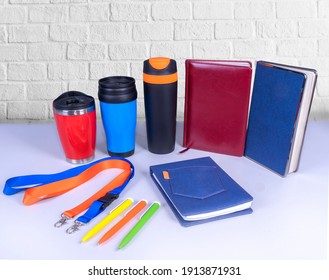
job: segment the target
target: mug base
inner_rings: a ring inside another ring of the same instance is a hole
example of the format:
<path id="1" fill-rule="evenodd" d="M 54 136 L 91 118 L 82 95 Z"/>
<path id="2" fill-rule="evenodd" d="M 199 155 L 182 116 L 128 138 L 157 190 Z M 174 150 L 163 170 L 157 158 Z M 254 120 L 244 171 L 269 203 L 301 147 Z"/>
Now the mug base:
<path id="1" fill-rule="evenodd" d="M 82 164 L 87 163 L 93 160 L 94 159 L 94 155 L 91 156 L 91 157 L 83 159 L 74 159 L 66 158 L 66 159 L 69 163 L 76 164 Z"/>
<path id="2" fill-rule="evenodd" d="M 168 154 L 174 151 L 175 147 L 174 146 L 169 148 L 170 149 L 166 148 L 162 148 L 164 147 L 157 148 L 151 147 L 149 146 L 148 148 L 149 152 L 153 153 L 154 154 Z"/>
<path id="3" fill-rule="evenodd" d="M 109 155 L 111 156 L 124 157 L 128 157 L 134 154 L 135 149 L 132 150 L 128 152 L 121 153 L 117 153 L 109 151 L 108 152 Z"/>

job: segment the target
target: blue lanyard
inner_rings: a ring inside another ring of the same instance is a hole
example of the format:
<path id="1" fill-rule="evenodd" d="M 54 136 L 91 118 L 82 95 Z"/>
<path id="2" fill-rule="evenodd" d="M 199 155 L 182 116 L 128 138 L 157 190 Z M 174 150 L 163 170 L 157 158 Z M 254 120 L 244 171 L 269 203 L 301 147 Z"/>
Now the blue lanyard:
<path id="1" fill-rule="evenodd" d="M 7 180 L 3 189 L 3 193 L 7 195 L 12 195 L 22 191 L 43 186 L 54 182 L 63 180 L 77 176 L 93 166 L 101 162 L 111 160 L 118 160 L 127 162 L 130 167 L 130 175 L 124 182 L 124 183 L 108 192 L 103 196 L 92 202 L 92 203 L 87 211 L 76 219 L 74 225 L 67 230 L 67 233 L 74 233 L 80 226 L 90 222 L 94 218 L 105 210 L 114 200 L 118 198 L 120 194 L 129 182 L 134 176 L 134 167 L 132 163 L 124 158 L 114 157 L 108 157 L 90 163 L 85 165 L 72 168 L 59 173 L 49 174 L 43 174 L 29 175 L 13 177 Z M 65 215 L 63 212 L 61 219 L 55 224 L 55 227 L 59 227 L 65 224 L 69 217 Z"/>

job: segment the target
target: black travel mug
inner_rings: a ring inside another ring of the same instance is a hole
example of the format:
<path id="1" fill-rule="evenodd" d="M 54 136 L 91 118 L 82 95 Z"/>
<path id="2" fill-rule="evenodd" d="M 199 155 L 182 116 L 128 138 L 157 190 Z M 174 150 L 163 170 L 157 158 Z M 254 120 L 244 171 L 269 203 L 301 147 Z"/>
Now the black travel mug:
<path id="1" fill-rule="evenodd" d="M 172 152 L 175 147 L 176 123 L 177 99 L 177 68 L 176 61 L 165 57 L 155 57 L 144 61 L 143 73 L 144 95 L 144 99 L 146 123 L 148 150 L 153 153 L 160 154 L 164 154 Z"/>

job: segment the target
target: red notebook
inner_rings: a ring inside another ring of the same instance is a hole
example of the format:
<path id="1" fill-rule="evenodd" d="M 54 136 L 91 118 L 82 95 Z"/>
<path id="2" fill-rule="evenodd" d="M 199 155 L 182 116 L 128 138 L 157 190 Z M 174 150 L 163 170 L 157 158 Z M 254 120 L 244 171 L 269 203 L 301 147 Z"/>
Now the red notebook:
<path id="1" fill-rule="evenodd" d="M 183 146 L 187 148 L 191 148 L 213 152 L 237 156 L 243 156 L 244 152 L 247 124 L 250 97 L 250 93 L 252 70 L 251 62 L 247 61 L 191 60 L 186 60 L 186 85 Z"/>

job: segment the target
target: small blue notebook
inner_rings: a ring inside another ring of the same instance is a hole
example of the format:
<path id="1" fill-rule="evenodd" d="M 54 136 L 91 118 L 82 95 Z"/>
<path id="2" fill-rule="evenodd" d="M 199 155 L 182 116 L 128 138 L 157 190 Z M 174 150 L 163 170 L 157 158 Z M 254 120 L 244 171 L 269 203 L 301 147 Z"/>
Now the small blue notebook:
<path id="1" fill-rule="evenodd" d="M 199 158 L 151 166 L 150 169 L 151 176 L 158 187 L 179 221 L 184 227 L 220 219 L 252 213 L 251 205 L 253 201 L 252 197 L 209 157 Z"/>
<path id="2" fill-rule="evenodd" d="M 245 150 L 245 156 L 264 166 L 280 175 L 284 176 L 297 170 L 305 132 L 308 117 L 312 101 L 317 75 L 315 70 L 260 61 L 257 64 L 250 111 Z"/>

